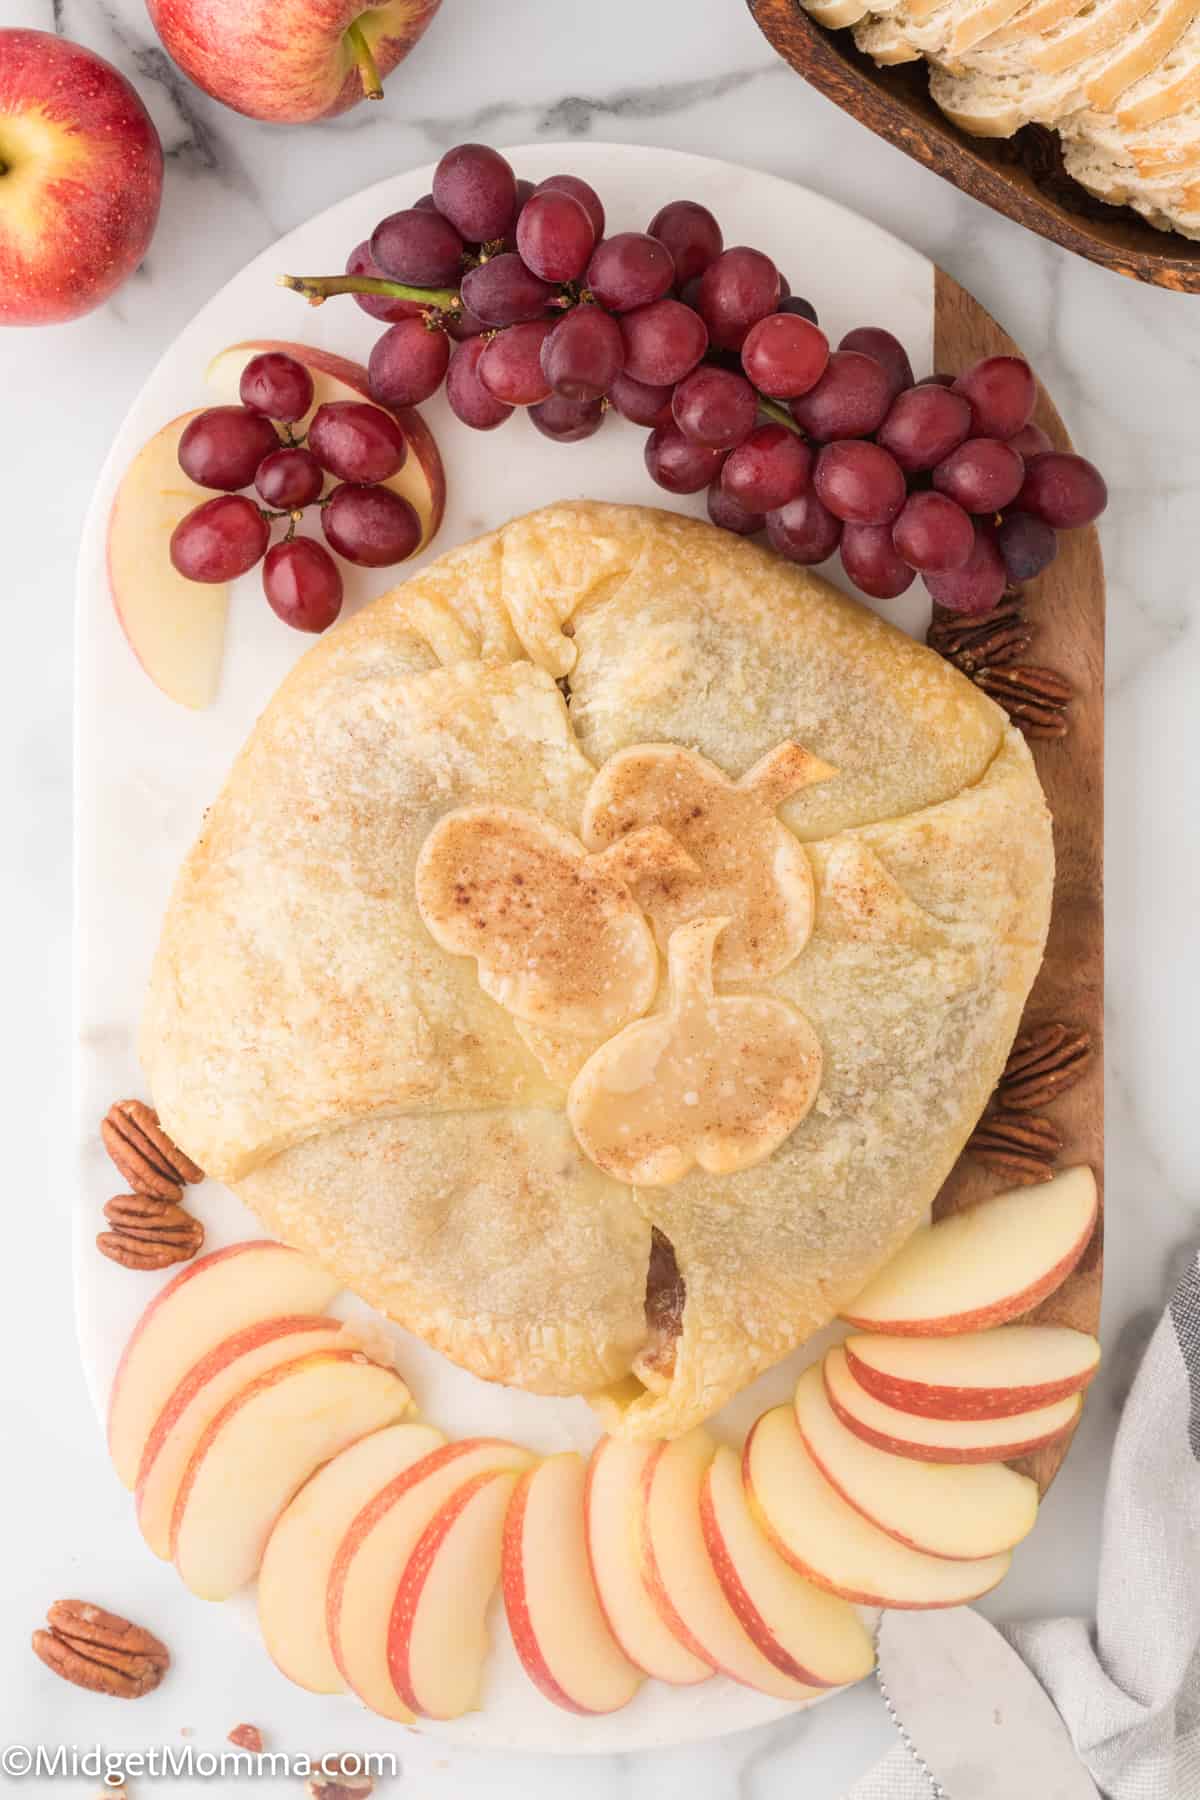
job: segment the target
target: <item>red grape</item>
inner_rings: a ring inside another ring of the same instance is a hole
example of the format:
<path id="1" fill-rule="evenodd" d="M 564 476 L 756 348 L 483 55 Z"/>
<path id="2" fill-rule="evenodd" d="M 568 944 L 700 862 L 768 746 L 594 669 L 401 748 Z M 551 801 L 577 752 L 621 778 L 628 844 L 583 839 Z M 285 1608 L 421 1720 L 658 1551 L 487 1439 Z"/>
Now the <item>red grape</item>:
<path id="1" fill-rule="evenodd" d="M 353 298 L 361 309 L 374 318 L 389 323 L 394 323 L 406 318 L 419 316 L 423 309 L 422 302 L 374 294 L 353 294 Z M 369 241 L 365 240 L 351 251 L 345 265 L 347 273 L 386 279 L 384 272 L 371 258 Z"/>
<path id="2" fill-rule="evenodd" d="M 682 200 L 669 203 L 658 211 L 647 228 L 648 234 L 663 243 L 671 254 L 675 267 L 675 279 L 678 286 L 701 274 L 722 251 L 723 237 L 719 223 L 709 210 L 696 202 Z"/>
<path id="3" fill-rule="evenodd" d="M 1058 530 L 1078 528 L 1093 522 L 1107 507 L 1107 486 L 1096 467 L 1080 455 L 1053 451 L 1034 457 L 1028 464 L 1024 483 L 1017 498 L 1017 506 Z"/>
<path id="4" fill-rule="evenodd" d="M 459 233 L 438 212 L 413 208 L 391 214 L 377 225 L 369 241 L 369 254 L 387 276 L 409 285 L 438 288 L 457 287 L 460 277 L 464 245 Z"/>
<path id="5" fill-rule="evenodd" d="M 740 535 L 752 535 L 765 528 L 765 515 L 748 508 L 724 487 L 723 481 L 717 480 L 710 485 L 707 492 L 707 511 L 713 524 Z"/>
<path id="6" fill-rule="evenodd" d="M 759 426 L 729 454 L 722 471 L 721 482 L 726 493 L 748 511 L 765 513 L 778 509 L 807 489 L 811 480 L 813 457 L 810 447 L 791 430 L 775 422 Z"/>
<path id="7" fill-rule="evenodd" d="M 546 189 L 534 193 L 521 211 L 516 228 L 516 243 L 521 259 L 534 274 L 549 282 L 559 283 L 575 281 L 582 276 L 595 242 L 594 228 L 586 209 L 578 199 L 560 189 Z"/>
<path id="8" fill-rule="evenodd" d="M 672 386 L 697 366 L 708 347 L 708 333 L 703 321 L 692 308 L 673 298 L 662 298 L 621 315 L 619 323 L 624 345 L 625 372 L 641 383 L 652 386 Z"/>
<path id="9" fill-rule="evenodd" d="M 224 493 L 190 511 L 173 530 L 169 546 L 170 560 L 179 573 L 189 580 L 205 583 L 227 582 L 246 572 L 264 555 L 269 539 L 269 525 L 249 498 Z"/>
<path id="10" fill-rule="evenodd" d="M 436 203 L 432 192 L 428 192 L 420 197 L 414 204 L 414 208 L 417 210 L 437 211 Z"/>
<path id="11" fill-rule="evenodd" d="M 951 393 L 943 386 L 920 384 L 897 395 L 877 433 L 877 441 L 890 452 L 907 474 L 931 469 L 966 439 L 971 427 L 971 412 L 968 403 L 959 395 Z"/>
<path id="12" fill-rule="evenodd" d="M 813 325 L 819 325 L 819 318 L 815 308 L 808 299 L 788 293 L 781 299 L 777 311 L 806 319 Z"/>
<path id="13" fill-rule="evenodd" d="M 934 488 L 949 496 L 969 513 L 990 514 L 999 511 L 1013 501 L 1021 489 L 1024 476 L 1023 459 L 1006 444 L 994 438 L 972 437 L 956 448 L 934 468 L 932 477 Z"/>
<path id="14" fill-rule="evenodd" d="M 755 387 L 769 396 L 782 399 L 793 399 L 807 393 L 822 376 L 829 360 L 829 344 L 823 332 L 804 318 L 777 311 L 760 320 L 748 331 L 741 350 L 742 367 Z"/>
<path id="15" fill-rule="evenodd" d="M 973 523 L 967 512 L 953 500 L 940 493 L 925 490 L 909 496 L 892 529 L 892 540 L 896 550 L 909 566 L 921 572 L 941 572 L 964 566 L 973 551 L 975 533 Z"/>
<path id="16" fill-rule="evenodd" d="M 625 232 L 605 239 L 597 245 L 587 268 L 586 284 L 597 301 L 611 312 L 624 313 L 658 300 L 668 292 L 675 279 L 674 263 L 669 251 L 659 240 L 643 233 Z"/>
<path id="17" fill-rule="evenodd" d="M 283 352 L 262 352 L 251 358 L 243 370 L 239 386 L 239 396 L 243 405 L 282 423 L 294 423 L 306 414 L 313 402 L 314 386 L 312 375 L 303 363 Z"/>
<path id="18" fill-rule="evenodd" d="M 882 424 L 892 400 L 890 379 L 878 361 L 859 352 L 840 350 L 831 354 L 824 374 L 810 391 L 789 404 L 795 419 L 808 434 L 818 441 L 869 436 Z"/>
<path id="19" fill-rule="evenodd" d="M 458 346 L 451 357 L 446 377 L 446 399 L 452 410 L 463 423 L 476 430 L 493 430 L 513 415 L 514 407 L 495 398 L 479 380 L 478 362 L 486 347 L 486 339 L 475 336 Z"/>
<path id="20" fill-rule="evenodd" d="M 608 397 L 612 405 L 623 417 L 640 426 L 653 427 L 672 422 L 671 402 L 674 389 L 669 385 L 654 385 L 643 382 L 630 375 L 627 369 L 617 374 L 610 387 Z"/>
<path id="21" fill-rule="evenodd" d="M 447 312 L 441 315 L 440 324 L 452 342 L 461 342 L 484 333 L 489 329 L 488 324 L 468 307 L 464 305 L 452 312 Z"/>
<path id="22" fill-rule="evenodd" d="M 907 490 L 903 471 L 887 451 L 873 442 L 851 439 L 826 444 L 819 452 L 813 474 L 813 485 L 819 499 L 828 510 L 843 521 L 869 525 L 886 525 L 895 520 L 905 502 Z"/>
<path id="23" fill-rule="evenodd" d="M 266 554 L 262 578 L 264 592 L 270 606 L 281 620 L 299 630 L 316 633 L 322 632 L 337 619 L 342 604 L 343 586 L 341 574 L 334 560 L 322 546 L 309 538 L 298 537 L 274 545 Z"/>
<path id="24" fill-rule="evenodd" d="M 605 211 L 599 196 L 591 185 L 575 175 L 553 175 L 539 183 L 530 191 L 539 192 L 554 190 L 568 193 L 583 206 L 592 224 L 595 243 L 603 239 L 605 223 Z"/>
<path id="25" fill-rule="evenodd" d="M 724 458 L 724 452 L 690 442 L 673 423 L 654 428 L 647 437 L 644 453 L 647 470 L 657 484 L 676 494 L 697 492 L 711 483 L 719 474 Z"/>
<path id="26" fill-rule="evenodd" d="M 322 511 L 322 529 L 331 546 L 348 561 L 364 566 L 385 566 L 405 560 L 419 545 L 422 527 L 416 511 L 408 501 L 383 485 L 343 484 L 334 489 Z"/>
<path id="27" fill-rule="evenodd" d="M 516 179 L 511 166 L 499 152 L 485 144 L 459 144 L 444 154 L 438 164 L 433 177 L 433 199 L 438 212 L 450 222 L 463 239 L 472 243 L 484 243 L 501 238 L 510 226 L 516 206 Z"/>
<path id="28" fill-rule="evenodd" d="M 914 569 L 896 552 L 889 526 L 847 522 L 844 526 L 840 542 L 841 563 L 847 576 L 862 592 L 879 599 L 895 598 L 904 593 L 914 580 Z"/>
<path id="29" fill-rule="evenodd" d="M 530 407 L 529 416 L 536 428 L 544 435 L 557 442 L 575 442 L 590 437 L 603 423 L 606 410 L 603 398 L 598 396 L 588 399 L 574 399 L 558 393 L 551 393 L 545 400 Z"/>
<path id="30" fill-rule="evenodd" d="M 719 348 L 739 350 L 752 325 L 776 310 L 780 295 L 780 277 L 774 263 L 760 251 L 747 246 L 734 246 L 717 257 L 702 274 L 699 295 L 699 308 L 708 327 L 712 343 Z"/>
<path id="31" fill-rule="evenodd" d="M 757 395 L 743 376 L 715 367 L 703 366 L 696 369 L 675 387 L 672 406 L 675 423 L 688 441 L 718 450 L 729 450 L 746 438 L 754 427 L 758 409 Z"/>
<path id="32" fill-rule="evenodd" d="M 842 522 L 828 511 L 810 488 L 785 505 L 766 514 L 766 526 L 768 538 L 773 548 L 788 560 L 807 565 L 823 562 L 837 549 L 843 530 Z"/>
<path id="33" fill-rule="evenodd" d="M 181 469 L 199 486 L 233 492 L 251 485 L 260 462 L 279 447 L 279 439 L 270 420 L 261 413 L 242 406 L 223 406 L 205 410 L 192 419 L 181 436 L 178 448 L 178 459 Z"/>
<path id="34" fill-rule="evenodd" d="M 1008 444 L 1027 462 L 1035 456 L 1051 451 L 1054 446 L 1048 434 L 1039 426 L 1031 421 L 1007 440 Z"/>
<path id="35" fill-rule="evenodd" d="M 340 480 L 361 483 L 382 482 L 399 471 L 407 456 L 407 441 L 398 423 L 391 414 L 364 402 L 331 402 L 318 407 L 307 433 L 307 446 L 323 467 Z"/>
<path id="36" fill-rule="evenodd" d="M 991 611 L 1002 599 L 1007 583 L 1004 562 L 991 534 L 976 525 L 974 545 L 967 562 L 958 569 L 924 575 L 925 585 L 935 602 L 949 610 L 978 616 Z"/>
<path id="37" fill-rule="evenodd" d="M 283 447 L 268 455 L 259 465 L 255 478 L 255 486 L 265 504 L 276 509 L 290 510 L 302 508 L 319 498 L 324 485 L 324 470 L 309 450 L 298 447 Z"/>
<path id="38" fill-rule="evenodd" d="M 597 305 L 576 306 L 555 324 L 541 346 L 541 367 L 556 394 L 577 401 L 589 401 L 605 396 L 624 361 L 624 345 L 617 321 Z"/>
<path id="39" fill-rule="evenodd" d="M 478 378 L 494 397 L 512 405 L 530 405 L 545 399 L 552 390 L 542 368 L 541 349 L 546 338 L 554 328 L 554 321 L 542 320 L 513 325 L 488 340 L 478 363 Z"/>
<path id="40" fill-rule="evenodd" d="M 450 344 L 445 332 L 429 326 L 423 317 L 401 321 L 388 329 L 373 345 L 368 364 L 369 387 L 373 400 L 392 409 L 419 404 L 436 392 L 444 378 L 450 354 Z"/>
<path id="41" fill-rule="evenodd" d="M 1043 520 L 1016 509 L 1008 511 L 995 530 L 996 543 L 1004 562 L 1009 582 L 1018 585 L 1032 580 L 1054 560 L 1058 551 L 1058 538 L 1053 528 Z"/>
<path id="42" fill-rule="evenodd" d="M 531 272 L 516 253 L 506 252 L 492 257 L 466 273 L 461 284 L 462 303 L 489 326 L 500 327 L 537 318 L 545 313 L 556 289 Z"/>
<path id="43" fill-rule="evenodd" d="M 953 389 L 967 399 L 972 409 L 972 431 L 974 436 L 1008 439 L 1025 426 L 1031 418 L 1037 399 L 1036 381 L 1027 362 L 1016 356 L 996 355 L 982 358 L 957 378 Z"/>
<path id="44" fill-rule="evenodd" d="M 956 379 L 955 375 L 944 372 L 935 372 L 924 377 L 914 385 L 921 387 L 932 385 L 953 389 Z"/>
<path id="45" fill-rule="evenodd" d="M 840 350 L 858 352 L 873 357 L 885 370 L 889 377 L 892 400 L 903 390 L 913 387 L 915 379 L 910 360 L 902 344 L 893 334 L 881 328 L 868 326 L 853 329 L 843 337 L 839 345 Z"/>

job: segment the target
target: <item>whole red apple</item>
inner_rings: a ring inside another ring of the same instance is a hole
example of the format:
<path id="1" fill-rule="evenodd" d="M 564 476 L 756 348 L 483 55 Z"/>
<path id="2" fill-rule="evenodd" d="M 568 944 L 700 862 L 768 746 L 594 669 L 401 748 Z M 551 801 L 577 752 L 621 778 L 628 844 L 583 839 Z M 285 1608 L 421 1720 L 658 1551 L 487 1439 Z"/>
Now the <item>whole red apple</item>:
<path id="1" fill-rule="evenodd" d="M 130 84 L 113 66 L 88 50 L 52 34 L 30 29 L 0 28 L 0 324 L 25 325 L 66 321 L 93 309 L 111 295 L 140 263 L 154 232 L 161 197 L 163 160 L 159 137 L 145 107 Z"/>
<path id="2" fill-rule="evenodd" d="M 150 18 L 170 55 L 192 81 L 222 103 L 255 119 L 275 123 L 304 123 L 340 114 L 365 97 L 379 98 L 382 78 L 408 55 L 437 10 L 441 0 L 391 0 L 366 8 L 361 0 L 147 0 Z"/>

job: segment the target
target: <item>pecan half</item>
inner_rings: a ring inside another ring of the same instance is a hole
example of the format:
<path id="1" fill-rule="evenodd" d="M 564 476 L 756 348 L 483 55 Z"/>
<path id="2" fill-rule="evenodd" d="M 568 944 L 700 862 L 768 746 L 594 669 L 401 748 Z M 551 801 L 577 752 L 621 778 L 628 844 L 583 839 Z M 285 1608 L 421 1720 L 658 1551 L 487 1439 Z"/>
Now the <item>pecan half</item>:
<path id="1" fill-rule="evenodd" d="M 103 1255 L 127 1268 L 156 1269 L 194 1258 L 204 1243 L 204 1228 L 200 1221 L 174 1202 L 138 1194 L 115 1196 L 104 1208 L 104 1215 L 114 1229 L 99 1234 L 95 1242 Z"/>
<path id="2" fill-rule="evenodd" d="M 32 1647 L 45 1666 L 76 1686 L 117 1697 L 138 1698 L 158 1687 L 171 1662 L 166 1646 L 150 1632 L 106 1610 L 78 1600 L 65 1600 L 54 1603 L 47 1612 L 47 1629 L 39 1629 L 32 1634 Z"/>
<path id="3" fill-rule="evenodd" d="M 1080 1079 L 1091 1060 L 1090 1040 L 1087 1031 L 1056 1022 L 1037 1026 L 1017 1037 L 996 1091 L 995 1104 L 1007 1112 L 1031 1112 L 1049 1103 Z"/>
<path id="4" fill-rule="evenodd" d="M 310 1800 L 364 1800 L 374 1792 L 375 1782 L 371 1775 L 358 1771 L 362 1758 L 351 1753 L 340 1755 L 325 1755 L 310 1758 L 315 1770 L 306 1783 L 306 1793 Z M 345 1769 L 345 1764 L 355 1765 L 355 1772 Z"/>
<path id="5" fill-rule="evenodd" d="M 1019 661 L 1033 640 L 1034 628 L 1027 620 L 1020 596 L 1011 596 L 989 613 L 975 617 L 953 614 L 935 616 L 926 634 L 926 643 L 970 677 L 984 667 L 997 668 Z"/>
<path id="6" fill-rule="evenodd" d="M 975 683 L 1002 706 L 1025 736 L 1036 739 L 1064 738 L 1068 730 L 1066 707 L 1073 697 L 1073 689 L 1066 679 L 1053 670 L 1029 664 L 1013 664 L 1001 667 L 989 665 L 978 668 L 973 676 Z"/>
<path id="7" fill-rule="evenodd" d="M 182 1185 L 204 1180 L 203 1171 L 163 1132 L 154 1109 L 135 1098 L 115 1102 L 100 1125 L 102 1140 L 113 1163 L 135 1192 L 171 1201 L 180 1200 Z"/>
<path id="8" fill-rule="evenodd" d="M 1044 1117 L 1024 1114 L 998 1114 L 989 1112 L 979 1121 L 966 1146 L 967 1151 L 1020 1186 L 1051 1180 L 1053 1164 L 1062 1147 L 1062 1139 L 1054 1124 Z"/>

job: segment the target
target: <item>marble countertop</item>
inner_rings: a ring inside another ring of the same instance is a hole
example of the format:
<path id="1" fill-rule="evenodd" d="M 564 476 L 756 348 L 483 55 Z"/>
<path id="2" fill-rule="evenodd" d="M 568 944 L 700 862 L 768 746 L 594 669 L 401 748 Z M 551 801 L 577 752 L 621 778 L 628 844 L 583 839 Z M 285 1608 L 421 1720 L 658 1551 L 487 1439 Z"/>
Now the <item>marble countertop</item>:
<path id="1" fill-rule="evenodd" d="M 887 227 L 941 263 L 1005 324 L 1039 367 L 1082 450 L 1104 466 L 1113 496 L 1102 530 L 1109 578 L 1108 799 L 1108 1217 L 1103 1369 L 1076 1445 L 1013 1576 L 987 1610 L 1000 1618 L 1092 1610 L 1104 1477 L 1116 1416 L 1179 1251 L 1200 1229 L 1200 1158 L 1193 1139 L 1194 1077 L 1189 1028 L 1200 958 L 1196 929 L 1200 644 L 1189 606 L 1200 548 L 1200 300 L 1139 287 L 1071 258 L 962 197 L 839 113 L 776 60 L 738 0 L 567 0 L 448 0 L 420 50 L 389 82 L 386 101 L 324 126 L 282 131 L 235 117 L 191 88 L 165 59 L 138 0 L 7 0 L 3 21 L 58 30 L 101 51 L 132 77 L 156 118 L 169 159 L 162 221 L 144 268 L 106 308 L 72 325 L 0 336 L 8 699 L 0 714 L 4 768 L 3 984 L 9 1023 L 2 1051 L 9 1176 L 8 1285 L 1 1321 L 9 1472 L 0 1494 L 1 1736 L 17 1743 L 218 1748 L 234 1723 L 256 1722 L 274 1749 L 380 1748 L 388 1741 L 339 1708 L 298 1695 L 218 1612 L 183 1599 L 169 1571 L 148 1559 L 104 1454 L 76 1356 L 69 1275 L 72 591 L 77 530 L 103 456 L 133 392 L 186 319 L 245 261 L 313 212 L 392 171 L 427 161 L 455 141 L 592 138 L 705 151 L 808 183 Z M 422 1800 L 541 1800 L 566 1782 L 575 1800 L 834 1799 L 892 1740 L 879 1700 L 869 1689 L 780 1726 L 686 1750 L 579 1762 L 464 1754 L 412 1732 L 399 1738 L 407 1791 Z M 135 1710 L 42 1679 L 26 1642 L 49 1600 L 75 1594 L 115 1606 L 163 1631 L 176 1654 L 176 1677 Z M 169 1780 L 130 1790 L 200 1794 L 203 1785 Z M 863 293 L 863 318 L 886 317 L 886 297 Z M 296 1785 L 266 1779 L 256 1792 L 295 1794 Z"/>

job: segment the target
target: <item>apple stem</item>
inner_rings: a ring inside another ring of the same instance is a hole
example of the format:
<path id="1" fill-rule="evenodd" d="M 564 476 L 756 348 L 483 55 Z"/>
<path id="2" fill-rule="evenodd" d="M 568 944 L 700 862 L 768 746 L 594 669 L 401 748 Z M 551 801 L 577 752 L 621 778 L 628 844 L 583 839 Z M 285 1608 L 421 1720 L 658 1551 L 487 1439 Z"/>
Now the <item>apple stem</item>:
<path id="1" fill-rule="evenodd" d="M 457 290 L 418 287 L 384 278 L 361 275 L 345 275 L 306 277 L 287 275 L 277 277 L 278 285 L 299 293 L 315 306 L 321 305 L 328 297 L 343 294 L 369 294 L 410 300 L 438 311 L 456 313 L 461 310 L 461 299 Z"/>
<path id="2" fill-rule="evenodd" d="M 364 97 L 368 100 L 379 100 L 383 98 L 383 86 L 371 51 L 361 27 L 356 21 L 347 26 L 346 36 L 359 71 Z"/>

